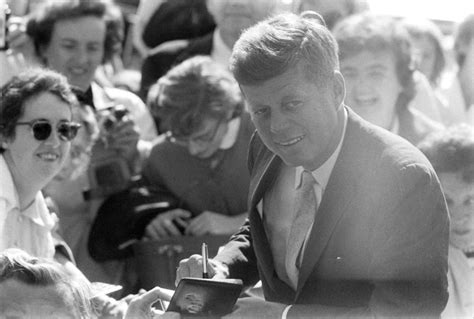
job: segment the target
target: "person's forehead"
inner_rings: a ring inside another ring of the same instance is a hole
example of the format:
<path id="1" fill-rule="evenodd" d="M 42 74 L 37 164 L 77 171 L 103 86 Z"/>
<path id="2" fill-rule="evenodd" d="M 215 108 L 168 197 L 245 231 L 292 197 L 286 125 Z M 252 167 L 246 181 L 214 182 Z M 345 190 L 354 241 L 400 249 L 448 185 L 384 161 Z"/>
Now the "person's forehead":
<path id="1" fill-rule="evenodd" d="M 66 301 L 67 296 L 71 296 L 59 285 L 35 286 L 26 284 L 13 279 L 8 280 L 0 283 L 0 313 L 6 313 L 11 312 L 20 313 L 24 316 L 34 317 L 49 316 L 72 317 L 71 310 L 68 305 L 73 303 Z"/>
<path id="2" fill-rule="evenodd" d="M 348 55 L 343 59 L 340 60 L 341 68 L 349 64 L 354 63 L 358 66 L 363 66 L 359 64 L 360 60 L 364 60 L 370 65 L 377 64 L 390 65 L 394 65 L 396 61 L 395 55 L 391 50 L 387 49 L 380 49 L 378 50 L 364 50 Z"/>
<path id="3" fill-rule="evenodd" d="M 77 18 L 67 19 L 63 19 L 56 21 L 52 33 L 53 36 L 64 37 L 76 39 L 86 39 L 90 40 L 101 41 L 105 37 L 106 25 L 105 21 L 99 17 L 93 16 L 82 16 Z M 81 32 L 78 32 L 78 28 L 82 29 Z"/>

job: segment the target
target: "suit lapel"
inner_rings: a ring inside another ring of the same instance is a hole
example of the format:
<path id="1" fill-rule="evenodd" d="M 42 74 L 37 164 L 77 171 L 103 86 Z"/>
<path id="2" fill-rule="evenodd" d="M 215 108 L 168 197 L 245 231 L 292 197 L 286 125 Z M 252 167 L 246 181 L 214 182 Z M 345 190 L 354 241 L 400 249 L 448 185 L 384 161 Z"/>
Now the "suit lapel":
<path id="1" fill-rule="evenodd" d="M 249 217 L 253 241 L 253 245 L 256 256 L 258 256 L 258 262 L 266 279 L 265 281 L 272 290 L 276 292 L 281 296 L 285 296 L 289 301 L 292 299 L 294 292 L 288 285 L 278 278 L 275 270 L 271 248 L 263 225 L 263 221 L 256 207 L 263 197 L 265 192 L 277 176 L 280 167 L 282 163 L 279 157 L 270 152 L 267 152 L 259 167 L 256 168 L 255 177 L 251 180 L 249 201 L 250 205 L 250 213 Z"/>

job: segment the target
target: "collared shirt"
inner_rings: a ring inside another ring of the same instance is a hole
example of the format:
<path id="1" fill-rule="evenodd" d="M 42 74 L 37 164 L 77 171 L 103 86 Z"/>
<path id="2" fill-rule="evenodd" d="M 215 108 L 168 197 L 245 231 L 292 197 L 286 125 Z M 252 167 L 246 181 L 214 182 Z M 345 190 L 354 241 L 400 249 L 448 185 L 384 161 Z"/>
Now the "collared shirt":
<path id="1" fill-rule="evenodd" d="M 238 136 L 241 120 L 240 116 L 229 121 L 227 125 L 228 125 L 226 134 L 224 136 L 219 147 L 219 149 L 230 149 L 235 143 Z"/>
<path id="2" fill-rule="evenodd" d="M 49 212 L 44 198 L 41 192 L 38 192 L 33 203 L 24 210 L 20 212 L 19 196 L 15 187 L 11 174 L 4 158 L 0 154 L 0 177 L 2 175 L 0 191 L 0 252 L 8 248 L 18 248 L 23 250 L 36 257 L 53 258 L 55 253 L 55 249 L 52 232 L 57 222 L 57 217 Z"/>
<path id="3" fill-rule="evenodd" d="M 291 286 L 296 290 L 297 282 L 293 282 L 290 278 L 297 278 L 298 275 L 282 273 L 283 269 L 286 271 L 284 256 L 286 253 L 286 244 L 293 217 L 288 211 L 294 211 L 294 201 L 296 189 L 301 183 L 303 168 L 299 167 L 293 168 L 284 165 L 276 180 L 274 186 L 265 193 L 262 201 L 258 204 L 257 208 L 265 226 L 269 239 L 278 275 Z M 336 148 L 327 161 L 317 169 L 312 172 L 317 182 L 315 185 L 315 192 L 317 200 L 317 206 L 319 206 L 332 171 L 339 155 L 343 142 L 347 124 L 347 112 L 344 108 L 344 117 L 343 132 Z M 300 258 L 304 255 L 305 246 L 313 225 L 311 225 L 307 231 Z"/>
<path id="4" fill-rule="evenodd" d="M 216 28 L 213 34 L 213 47 L 211 53 L 211 57 L 214 61 L 218 63 L 227 69 L 229 65 L 229 60 L 231 56 L 232 50 L 232 48 L 230 48 L 226 45 L 222 39 L 218 28 Z"/>

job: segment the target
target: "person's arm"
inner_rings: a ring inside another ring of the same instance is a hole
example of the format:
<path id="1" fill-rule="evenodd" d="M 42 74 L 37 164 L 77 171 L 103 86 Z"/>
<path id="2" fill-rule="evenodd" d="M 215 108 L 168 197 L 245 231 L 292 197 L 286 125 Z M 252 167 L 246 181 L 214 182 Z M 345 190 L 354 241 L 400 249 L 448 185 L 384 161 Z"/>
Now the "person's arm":
<path id="1" fill-rule="evenodd" d="M 138 7 L 134 26 L 133 35 L 133 42 L 135 47 L 140 53 L 142 57 L 146 57 L 149 53 L 150 48 L 144 43 L 143 38 L 143 33 L 148 23 L 155 12 L 160 7 L 164 0 L 141 0 Z"/>
<path id="2" fill-rule="evenodd" d="M 245 221 L 248 216 L 247 212 L 238 215 L 232 216 L 224 215 L 218 212 L 204 211 L 190 221 L 186 228 L 185 234 L 190 235 L 197 236 L 201 236 L 207 234 L 211 234 L 222 235 L 235 233 L 239 228 Z"/>

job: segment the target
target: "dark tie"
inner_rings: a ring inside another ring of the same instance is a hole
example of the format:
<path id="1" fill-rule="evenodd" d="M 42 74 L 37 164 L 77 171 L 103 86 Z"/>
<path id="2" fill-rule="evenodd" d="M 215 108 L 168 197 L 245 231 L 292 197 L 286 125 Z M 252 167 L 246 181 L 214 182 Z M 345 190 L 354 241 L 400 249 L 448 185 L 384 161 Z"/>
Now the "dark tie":
<path id="1" fill-rule="evenodd" d="M 312 224 L 316 212 L 317 202 L 314 186 L 317 182 L 314 178 L 311 172 L 305 170 L 302 174 L 302 179 L 301 186 L 296 190 L 295 201 L 295 216 L 288 236 L 286 257 L 285 262 L 288 275 L 295 288 L 296 288 L 299 269 L 299 256 L 302 249 L 304 240 L 310 227 Z"/>

